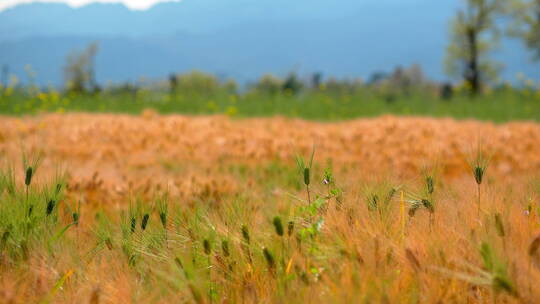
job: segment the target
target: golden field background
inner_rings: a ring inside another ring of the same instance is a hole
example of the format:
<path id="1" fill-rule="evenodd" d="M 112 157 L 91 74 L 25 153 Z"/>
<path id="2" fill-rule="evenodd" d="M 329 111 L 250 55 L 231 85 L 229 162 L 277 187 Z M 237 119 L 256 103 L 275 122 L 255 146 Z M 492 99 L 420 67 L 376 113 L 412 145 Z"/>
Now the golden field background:
<path id="1" fill-rule="evenodd" d="M 469 175 L 470 167 L 469 162 L 478 147 L 485 150 L 490 159 L 489 175 L 507 179 L 540 172 L 540 124 L 524 122 L 497 124 L 472 121 L 456 121 L 452 119 L 382 117 L 334 123 L 322 123 L 284 118 L 273 118 L 232 120 L 224 116 L 208 116 L 194 117 L 174 115 L 159 116 L 149 112 L 139 116 L 100 114 L 52 114 L 20 118 L 4 117 L 0 119 L 0 152 L 7 160 L 19 160 L 22 150 L 40 152 L 44 155 L 44 167 L 50 169 L 60 167 L 68 170 L 75 184 L 85 184 L 96 178 L 100 180 L 103 190 L 121 194 L 131 188 L 152 185 L 168 185 L 171 191 L 187 195 L 217 173 L 207 174 L 218 164 L 254 164 L 277 161 L 293 164 L 296 154 L 308 155 L 315 145 L 317 162 L 324 166 L 330 161 L 338 168 L 350 168 L 348 175 L 362 179 L 381 171 L 397 176 L 412 177 L 424 168 L 436 166 L 443 176 L 454 179 Z"/>
<path id="2" fill-rule="evenodd" d="M 77 247 L 80 257 L 68 250 L 58 253 L 58 261 L 36 250 L 23 268 L 0 267 L 0 303 L 19 303 L 38 302 L 46 298 L 58 303 L 173 303 L 210 302 L 196 299 L 191 286 L 204 289 L 203 283 L 172 288 L 161 281 L 160 272 L 175 274 L 166 265 L 144 268 L 145 276 L 129 267 L 118 252 L 105 250 L 99 258 L 83 258 L 95 245 L 93 211 L 101 210 L 111 213 L 125 209 L 134 194 L 150 199 L 154 193 L 168 189 L 173 204 L 186 211 L 204 204 L 206 221 L 219 236 L 227 235 L 237 250 L 241 252 L 240 224 L 245 223 L 252 229 L 254 248 L 269 246 L 279 253 L 279 244 L 272 232 L 271 218 L 277 213 L 295 220 L 298 227 L 309 224 L 309 219 L 296 216 L 294 210 L 305 203 L 305 193 L 298 174 L 299 187 L 295 187 L 295 154 L 308 155 L 315 145 L 315 166 L 312 190 L 314 194 L 326 192 L 320 176 L 324 167 L 333 166 L 336 182 L 345 192 L 339 209 L 335 199 L 328 199 L 317 253 L 312 255 L 300 247 L 289 245 L 282 271 L 284 276 L 302 272 L 303 267 L 317 270 L 306 283 L 297 278 L 283 282 L 267 271 L 260 253 L 254 265 L 247 265 L 239 252 L 236 273 L 226 275 L 217 252 L 210 277 L 220 293 L 219 303 L 539 303 L 540 259 L 528 252 L 531 243 L 540 231 L 539 207 L 540 175 L 540 124 L 525 122 L 494 124 L 475 121 L 391 116 L 334 123 L 322 123 L 277 117 L 273 118 L 232 120 L 221 116 L 161 116 L 147 112 L 140 116 L 101 114 L 51 114 L 18 118 L 0 117 L 0 158 L 18 169 L 22 150 L 43 154 L 43 163 L 39 169 L 37 180 L 42 182 L 61 169 L 69 174 L 66 201 L 81 201 L 83 218 Z M 425 172 L 433 172 L 437 178 L 432 226 L 427 212 L 422 211 L 403 222 L 399 198 L 394 199 L 388 213 L 378 218 L 366 209 L 366 196 L 385 185 L 399 187 L 407 200 L 421 192 Z M 493 292 L 490 286 L 463 279 L 463 273 L 475 277 L 483 267 L 478 249 L 483 241 L 489 243 L 504 264 L 519 296 Z M 482 211 L 477 215 L 477 190 L 469 163 L 480 146 L 490 160 L 482 190 Z M 167 248 L 168 256 L 191 250 L 198 241 L 188 241 L 179 229 L 169 241 L 180 249 Z M 49 294 L 62 273 L 73 272 L 61 292 Z M 501 213 L 506 235 L 499 237 L 492 216 Z M 230 217 L 235 204 L 242 204 L 241 211 Z M 534 212 L 525 213 L 529 205 Z"/>

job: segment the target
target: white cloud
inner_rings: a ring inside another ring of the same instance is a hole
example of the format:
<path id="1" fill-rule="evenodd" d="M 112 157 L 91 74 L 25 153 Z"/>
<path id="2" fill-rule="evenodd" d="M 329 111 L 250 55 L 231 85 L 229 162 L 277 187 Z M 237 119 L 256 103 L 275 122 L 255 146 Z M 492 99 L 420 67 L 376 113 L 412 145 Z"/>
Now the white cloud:
<path id="1" fill-rule="evenodd" d="M 178 2 L 182 0 L 0 0 L 0 11 L 4 10 L 8 8 L 13 7 L 19 4 L 36 2 L 57 3 L 65 3 L 73 7 L 80 7 L 92 3 L 96 2 L 107 3 L 122 3 L 129 8 L 135 10 L 145 10 L 149 8 L 159 2 Z"/>

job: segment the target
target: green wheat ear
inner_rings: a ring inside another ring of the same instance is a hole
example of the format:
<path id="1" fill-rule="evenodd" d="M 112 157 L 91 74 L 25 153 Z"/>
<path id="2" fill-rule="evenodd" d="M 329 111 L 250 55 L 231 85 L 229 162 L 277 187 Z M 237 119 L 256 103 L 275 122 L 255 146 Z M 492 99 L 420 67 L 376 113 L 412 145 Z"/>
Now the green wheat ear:
<path id="1" fill-rule="evenodd" d="M 72 218 L 75 225 L 76 226 L 80 225 L 79 224 L 79 222 L 80 214 L 78 212 L 74 212 L 73 214 L 72 212 Z"/>
<path id="2" fill-rule="evenodd" d="M 55 190 L 55 194 L 57 197 L 60 193 L 62 189 L 62 184 L 58 183 L 56 186 Z"/>
<path id="3" fill-rule="evenodd" d="M 145 213 L 142 219 L 141 225 L 141 229 L 144 231 L 146 229 L 149 219 L 149 214 L 147 213 Z"/>
<path id="4" fill-rule="evenodd" d="M 304 182 L 307 187 L 310 183 L 310 169 L 311 168 L 307 167 L 305 168 L 304 169 L 304 174 L 303 172 L 304 178 Z"/>
<path id="5" fill-rule="evenodd" d="M 33 175 L 33 171 L 32 167 L 28 167 L 26 170 L 25 179 L 25 185 L 28 186 L 31 184 L 32 179 Z"/>
<path id="6" fill-rule="evenodd" d="M 476 183 L 480 185 L 481 184 L 482 184 L 485 168 L 481 167 L 477 165 L 474 169 L 474 175 Z"/>
<path id="7" fill-rule="evenodd" d="M 223 253 L 225 257 L 229 257 L 230 255 L 229 245 L 228 240 L 222 240 L 221 246 L 222 248 Z"/>
<path id="8" fill-rule="evenodd" d="M 289 221 L 288 224 L 287 229 L 287 233 L 289 237 L 293 234 L 294 230 L 294 223 L 293 221 Z"/>
<path id="9" fill-rule="evenodd" d="M 136 218 L 134 217 L 132 217 L 130 221 L 130 232 L 133 233 L 135 232 L 136 228 Z"/>
<path id="10" fill-rule="evenodd" d="M 55 205 L 55 201 L 51 199 L 51 200 L 48 201 L 46 209 L 46 214 L 47 216 L 51 215 L 52 211 L 53 212 Z"/>
<path id="11" fill-rule="evenodd" d="M 167 221 L 167 217 L 166 213 L 161 213 L 160 211 L 159 218 L 160 216 L 160 221 L 164 229 L 165 228 L 166 228 Z"/>
<path id="12" fill-rule="evenodd" d="M 168 197 L 166 193 L 163 197 L 159 198 L 158 202 L 157 200 L 157 205 L 160 221 L 162 225 L 163 228 L 166 228 L 167 224 L 168 212 L 168 206 L 167 199 Z"/>
<path id="13" fill-rule="evenodd" d="M 377 194 L 371 194 L 368 198 L 368 210 L 370 211 L 374 211 L 378 209 L 379 203 L 379 198 Z"/>
<path id="14" fill-rule="evenodd" d="M 478 151 L 476 156 L 472 162 L 473 172 L 473 173 L 475 180 L 478 185 L 482 184 L 484 177 L 488 164 L 488 159 L 485 158 L 484 154 L 480 151 Z"/>
<path id="15" fill-rule="evenodd" d="M 432 213 L 436 210 L 434 210 L 434 206 L 432 202 L 426 199 L 422 199 L 421 202 L 424 207 L 425 208 L 431 213 Z"/>
<path id="16" fill-rule="evenodd" d="M 495 216 L 495 224 L 497 232 L 500 237 L 504 237 L 505 235 L 505 230 L 503 222 L 499 213 L 496 213 Z"/>
<path id="17" fill-rule="evenodd" d="M 282 236 L 284 235 L 284 231 L 281 219 L 279 216 L 275 216 L 273 220 L 273 224 L 275 229 L 276 234 L 281 237 Z"/>
<path id="18" fill-rule="evenodd" d="M 204 252 L 206 255 L 210 255 L 211 253 L 211 244 L 209 240 L 208 239 L 204 239 L 203 242 Z"/>
<path id="19" fill-rule="evenodd" d="M 178 268 L 182 270 L 184 269 L 183 264 L 180 258 L 179 257 L 176 257 L 175 256 L 174 261 Z"/>
<path id="20" fill-rule="evenodd" d="M 25 185 L 28 186 L 31 184 L 32 179 L 36 172 L 41 162 L 42 154 L 34 155 L 30 160 L 26 153 L 22 153 L 23 168 L 25 171 Z"/>
<path id="21" fill-rule="evenodd" d="M 426 183 L 428 194 L 433 194 L 434 190 L 434 178 L 431 176 L 427 176 L 426 179 Z"/>
<path id="22" fill-rule="evenodd" d="M 263 248 L 263 254 L 267 263 L 269 269 L 273 270 L 275 266 L 275 262 L 274 258 L 272 254 L 269 250 L 268 248 Z"/>
<path id="23" fill-rule="evenodd" d="M 244 241 L 248 244 L 250 244 L 250 236 L 248 228 L 246 225 L 242 225 L 241 230 Z"/>

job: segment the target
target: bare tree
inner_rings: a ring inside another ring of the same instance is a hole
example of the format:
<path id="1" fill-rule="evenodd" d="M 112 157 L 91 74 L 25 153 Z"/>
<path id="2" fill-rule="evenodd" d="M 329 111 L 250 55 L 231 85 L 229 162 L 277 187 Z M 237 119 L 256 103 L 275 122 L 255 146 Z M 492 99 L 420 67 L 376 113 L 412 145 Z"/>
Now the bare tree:
<path id="1" fill-rule="evenodd" d="M 70 91 L 78 93 L 86 92 L 93 89 L 97 86 L 95 79 L 95 59 L 98 49 L 97 43 L 93 43 L 81 51 L 75 51 L 68 55 L 64 69 L 64 75 L 66 84 L 66 88 Z"/>

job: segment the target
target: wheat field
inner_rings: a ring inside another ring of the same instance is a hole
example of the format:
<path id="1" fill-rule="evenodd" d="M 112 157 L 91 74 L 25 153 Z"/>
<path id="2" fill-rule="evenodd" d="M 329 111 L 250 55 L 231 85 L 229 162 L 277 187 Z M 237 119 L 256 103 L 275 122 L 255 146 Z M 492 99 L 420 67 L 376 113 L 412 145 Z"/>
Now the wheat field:
<path id="1" fill-rule="evenodd" d="M 282 117 L 234 120 L 223 116 L 164 116 L 148 111 L 138 116 L 103 114 L 49 114 L 17 118 L 0 117 L 0 303 L 539 303 L 540 297 L 540 124 L 531 122 L 496 124 L 467 120 L 388 116 L 334 123 L 320 123 Z"/>

